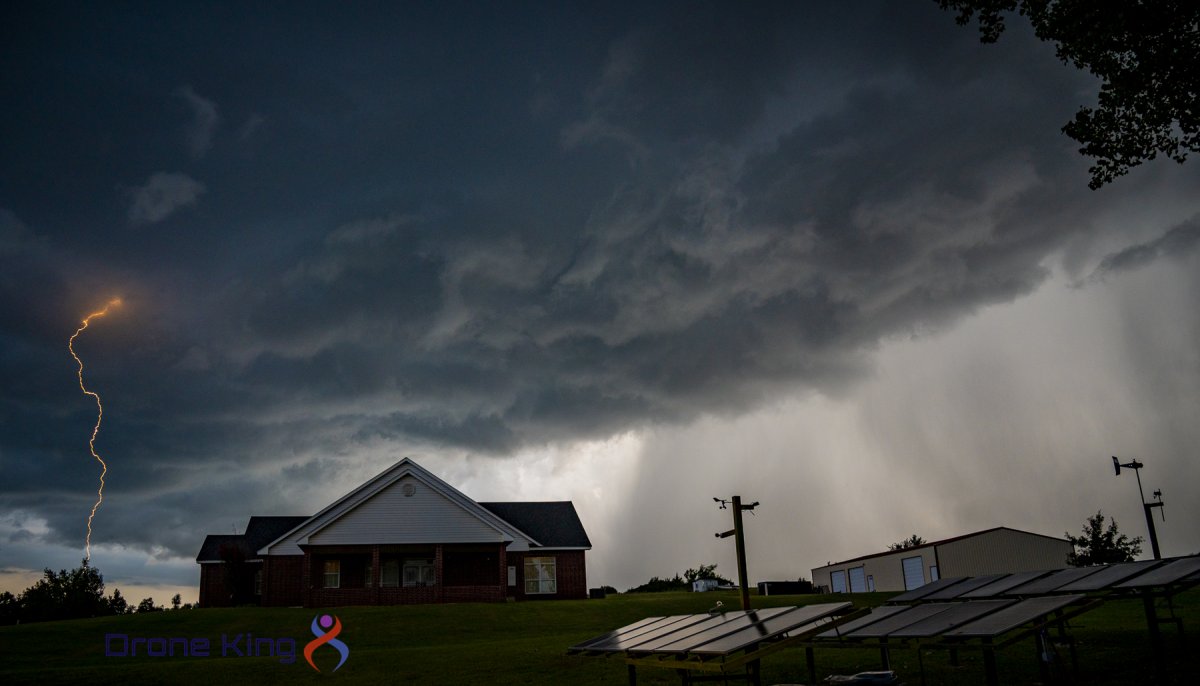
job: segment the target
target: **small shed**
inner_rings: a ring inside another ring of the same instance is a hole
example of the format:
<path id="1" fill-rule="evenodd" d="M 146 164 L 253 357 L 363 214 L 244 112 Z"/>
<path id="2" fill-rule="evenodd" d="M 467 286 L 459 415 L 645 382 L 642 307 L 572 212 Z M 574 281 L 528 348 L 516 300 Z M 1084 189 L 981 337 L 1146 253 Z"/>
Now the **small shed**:
<path id="1" fill-rule="evenodd" d="M 719 587 L 719 582 L 717 579 L 709 578 L 699 579 L 692 582 L 692 592 L 706 592 L 715 590 Z"/>

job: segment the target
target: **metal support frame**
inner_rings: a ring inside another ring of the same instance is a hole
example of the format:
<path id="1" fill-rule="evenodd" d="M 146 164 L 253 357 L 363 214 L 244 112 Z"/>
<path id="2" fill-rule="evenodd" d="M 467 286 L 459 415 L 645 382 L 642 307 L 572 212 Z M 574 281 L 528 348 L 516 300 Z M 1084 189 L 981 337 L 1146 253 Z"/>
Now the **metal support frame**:
<path id="1" fill-rule="evenodd" d="M 847 640 L 811 642 L 805 644 L 810 647 L 851 648 L 863 649 L 876 645 L 880 649 L 881 669 L 891 670 L 890 650 L 914 647 L 918 652 L 918 662 L 922 663 L 920 653 L 923 648 L 951 650 L 952 662 L 957 662 L 957 653 L 961 650 L 978 650 L 982 651 L 985 682 L 988 686 L 999 686 L 999 680 L 994 652 L 1036 635 L 1047 626 L 1056 625 L 1060 636 L 1067 637 L 1065 626 L 1067 620 L 1096 608 L 1103 603 L 1104 599 L 1094 598 L 1075 606 L 1054 611 L 1053 616 L 1047 614 L 1028 623 L 1025 628 L 998 643 L 992 638 L 981 638 L 977 645 L 964 641 L 934 641 L 925 643 L 918 639 L 889 642 L 886 637 L 881 637 L 875 642 Z M 1072 663 L 1077 673 L 1078 667 L 1075 657 L 1073 640 L 1068 640 L 1072 656 Z M 815 681 L 815 665 L 810 661 L 810 681 Z M 924 680 L 923 667 L 921 663 L 921 679 Z"/>
<path id="2" fill-rule="evenodd" d="M 1184 635 L 1183 619 L 1174 615 L 1172 600 L 1173 596 L 1200 583 L 1200 579 L 1191 583 L 1186 582 L 1165 587 L 1156 593 L 1153 589 L 1145 589 L 1138 593 L 1143 602 L 1156 678 L 1162 683 L 1166 678 L 1166 644 L 1160 628 L 1160 624 L 1174 624 L 1181 643 Z M 1160 617 L 1155 603 L 1157 599 L 1165 600 L 1171 615 L 1167 617 Z"/>

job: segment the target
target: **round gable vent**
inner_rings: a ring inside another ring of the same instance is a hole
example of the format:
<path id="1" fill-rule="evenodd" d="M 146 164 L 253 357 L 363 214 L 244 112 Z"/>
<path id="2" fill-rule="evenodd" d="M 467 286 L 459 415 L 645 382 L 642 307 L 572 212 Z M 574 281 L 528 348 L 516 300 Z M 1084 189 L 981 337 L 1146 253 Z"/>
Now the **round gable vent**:
<path id="1" fill-rule="evenodd" d="M 416 491 L 415 484 L 411 483 L 404 483 L 402 486 L 402 492 L 405 497 L 410 497 L 414 495 Z"/>

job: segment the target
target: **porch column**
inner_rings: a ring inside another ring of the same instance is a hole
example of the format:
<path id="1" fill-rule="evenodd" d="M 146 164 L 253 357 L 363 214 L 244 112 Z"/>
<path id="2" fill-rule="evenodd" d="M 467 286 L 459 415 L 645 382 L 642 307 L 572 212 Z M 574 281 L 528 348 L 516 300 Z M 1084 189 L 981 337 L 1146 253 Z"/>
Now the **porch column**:
<path id="1" fill-rule="evenodd" d="M 311 553 L 305 549 L 303 562 L 301 583 L 302 587 L 302 605 L 305 607 L 312 607 L 312 594 L 313 572 L 312 565 L 313 563 Z"/>
<path id="2" fill-rule="evenodd" d="M 502 543 L 499 546 L 498 564 L 499 584 L 499 600 L 504 601 L 507 596 L 507 575 L 506 544 Z"/>
<path id="3" fill-rule="evenodd" d="M 382 581 L 381 576 L 380 551 L 378 545 L 371 545 L 371 552 L 372 580 L 370 598 L 373 605 L 379 605 L 380 588 Z"/>
<path id="4" fill-rule="evenodd" d="M 444 580 L 443 557 L 443 546 L 439 544 L 435 546 L 435 573 L 436 583 L 435 588 L 436 598 L 436 602 L 440 603 L 444 602 Z"/>
<path id="5" fill-rule="evenodd" d="M 270 586 L 269 582 L 270 576 L 269 556 L 265 555 L 262 557 L 261 570 L 261 584 L 259 600 L 261 606 L 269 606 L 270 590 Z"/>

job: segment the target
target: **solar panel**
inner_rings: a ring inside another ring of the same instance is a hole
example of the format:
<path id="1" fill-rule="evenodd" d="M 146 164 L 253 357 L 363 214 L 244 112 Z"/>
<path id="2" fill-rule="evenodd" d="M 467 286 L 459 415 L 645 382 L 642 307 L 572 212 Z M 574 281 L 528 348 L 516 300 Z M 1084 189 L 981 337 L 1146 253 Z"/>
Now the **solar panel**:
<path id="1" fill-rule="evenodd" d="M 623 634 L 589 644 L 582 650 L 604 652 L 623 652 L 636 645 L 676 632 L 685 630 L 697 624 L 711 620 L 722 615 L 711 615 L 706 614 L 685 615 L 673 616 L 668 618 L 676 621 L 658 623 L 652 626 L 647 626 L 644 631 L 635 631 L 628 634 Z M 725 615 L 744 614 L 743 610 L 735 613 L 727 613 Z"/>
<path id="2" fill-rule="evenodd" d="M 845 635 L 851 639 L 874 638 L 880 638 L 900 629 L 945 611 L 948 608 L 946 604 L 931 603 L 922 605 L 908 606 L 906 611 L 896 614 L 853 631 Z"/>
<path id="3" fill-rule="evenodd" d="M 673 633 L 644 643 L 640 643 L 629 650 L 632 652 L 687 652 L 690 648 L 735 632 L 781 614 L 794 611 L 795 607 L 780 607 L 741 613 L 715 624 L 702 622 L 682 631 Z"/>
<path id="4" fill-rule="evenodd" d="M 1029 583 L 1008 590 L 1008 595 L 1033 595 L 1050 592 L 1071 583 L 1078 581 L 1083 578 L 1099 571 L 1102 567 L 1086 567 L 1082 568 L 1070 568 L 1059 570 Z"/>
<path id="5" fill-rule="evenodd" d="M 1018 572 L 987 585 L 963 594 L 960 598 L 964 599 L 985 598 L 1003 595 L 1009 590 L 1016 587 L 1052 573 L 1053 569 L 1033 571 Z"/>
<path id="6" fill-rule="evenodd" d="M 909 610 L 911 606 L 897 605 L 872 608 L 868 615 L 863 616 L 819 634 L 816 638 L 821 639 L 834 639 L 843 637 L 848 633 L 867 625 L 881 620 L 897 613 Z"/>
<path id="7" fill-rule="evenodd" d="M 888 637 L 913 638 L 921 638 L 935 636 L 1017 602 L 1013 600 L 1001 599 L 1003 600 L 981 600 L 946 604 L 945 610 L 925 619 L 908 625 L 889 634 Z"/>
<path id="8" fill-rule="evenodd" d="M 999 636 L 1040 617 L 1082 600 L 1085 596 L 1075 594 L 1037 597 L 1023 600 L 945 633 L 947 638 L 985 638 Z"/>
<path id="9" fill-rule="evenodd" d="M 1117 585 L 1114 588 L 1141 588 L 1153 586 L 1166 585 L 1186 580 L 1193 575 L 1200 571 L 1200 555 L 1175 560 Z"/>
<path id="10" fill-rule="evenodd" d="M 657 617 L 649 617 L 629 625 L 625 626 L 571 647 L 569 650 L 580 650 L 585 648 L 590 645 L 595 644 L 612 639 L 619 636 L 633 633 L 635 631 L 643 631 L 654 625 L 673 619 L 670 617 L 655 616 Z M 678 621 L 678 617 L 684 617 L 679 615 L 674 621 Z"/>
<path id="11" fill-rule="evenodd" d="M 940 600 L 948 600 L 960 597 L 966 593 L 996 581 L 1004 577 L 1008 576 L 1008 574 L 993 574 L 964 579 L 962 582 L 927 595 L 920 599 L 923 601 Z"/>
<path id="12" fill-rule="evenodd" d="M 934 593 L 963 581 L 965 577 L 956 577 L 952 578 L 943 578 L 904 593 L 889 599 L 888 603 L 898 603 L 909 602 L 924 598 L 930 594 Z"/>
<path id="13" fill-rule="evenodd" d="M 852 608 L 852 603 L 847 602 L 801 606 L 794 611 L 778 615 L 729 635 L 709 642 L 687 651 L 692 654 L 713 656 L 728 654 L 748 647 L 763 641 L 776 638 L 782 635 L 827 619 L 833 615 L 844 613 Z"/>
<path id="14" fill-rule="evenodd" d="M 1103 569 L 1080 580 L 1058 588 L 1055 592 L 1080 592 L 1101 590 L 1141 573 L 1161 564 L 1160 560 L 1147 560 L 1144 561 L 1106 565 Z"/>

